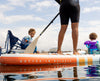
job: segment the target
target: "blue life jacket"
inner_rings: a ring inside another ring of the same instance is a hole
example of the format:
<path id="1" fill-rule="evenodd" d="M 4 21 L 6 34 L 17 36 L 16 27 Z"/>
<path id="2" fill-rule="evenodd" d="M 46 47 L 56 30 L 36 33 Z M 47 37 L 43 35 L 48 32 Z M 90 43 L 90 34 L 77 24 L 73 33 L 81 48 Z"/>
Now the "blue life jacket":
<path id="1" fill-rule="evenodd" d="M 88 53 L 91 54 L 93 54 L 93 51 L 99 51 L 99 48 L 95 45 L 100 43 L 97 41 L 95 42 L 87 41 L 84 43 L 88 49 Z"/>

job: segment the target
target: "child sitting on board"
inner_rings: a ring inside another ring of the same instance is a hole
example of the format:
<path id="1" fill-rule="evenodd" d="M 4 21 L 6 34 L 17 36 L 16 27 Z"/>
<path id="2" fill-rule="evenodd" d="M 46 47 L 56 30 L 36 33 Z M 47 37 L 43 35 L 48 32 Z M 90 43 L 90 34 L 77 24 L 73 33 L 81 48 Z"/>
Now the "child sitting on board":
<path id="1" fill-rule="evenodd" d="M 99 42 L 95 39 L 97 39 L 97 34 L 95 33 L 90 33 L 89 38 L 91 40 L 84 42 L 84 43 L 88 49 L 88 53 L 91 54 L 96 54 L 100 53 L 100 51 Z"/>
<path id="2" fill-rule="evenodd" d="M 29 36 L 25 36 L 22 40 L 21 45 L 21 49 L 26 49 L 28 47 L 26 46 L 30 46 L 29 45 L 32 41 L 32 39 L 34 36 L 36 32 L 35 29 L 31 28 L 31 30 L 30 28 L 28 32 Z M 34 52 L 32 53 L 38 53 L 37 48 L 37 47 L 36 45 Z"/>

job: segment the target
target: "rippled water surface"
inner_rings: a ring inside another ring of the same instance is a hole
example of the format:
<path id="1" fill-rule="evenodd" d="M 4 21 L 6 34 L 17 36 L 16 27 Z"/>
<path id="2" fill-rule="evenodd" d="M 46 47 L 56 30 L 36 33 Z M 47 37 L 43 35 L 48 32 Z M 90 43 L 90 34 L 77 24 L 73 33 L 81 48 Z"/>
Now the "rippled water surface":
<path id="1" fill-rule="evenodd" d="M 33 66 L 8 66 L 0 65 L 0 81 L 100 81 L 100 65 L 84 66 L 76 66 L 73 64 L 63 64 L 65 65 L 61 64 L 63 65 L 49 65 Z"/>

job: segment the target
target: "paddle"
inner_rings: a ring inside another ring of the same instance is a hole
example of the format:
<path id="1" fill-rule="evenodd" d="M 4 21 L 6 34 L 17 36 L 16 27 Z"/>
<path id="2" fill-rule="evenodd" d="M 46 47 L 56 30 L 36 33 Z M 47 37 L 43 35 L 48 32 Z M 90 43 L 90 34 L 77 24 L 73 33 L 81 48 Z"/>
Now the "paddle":
<path id="1" fill-rule="evenodd" d="M 34 41 L 32 42 L 31 43 L 25 50 L 24 53 L 33 53 L 36 45 L 39 38 L 45 31 L 51 24 L 52 22 L 53 24 L 53 22 L 57 17 L 59 14 L 59 12 L 52 20 L 45 28 L 36 39 L 32 40 Z"/>

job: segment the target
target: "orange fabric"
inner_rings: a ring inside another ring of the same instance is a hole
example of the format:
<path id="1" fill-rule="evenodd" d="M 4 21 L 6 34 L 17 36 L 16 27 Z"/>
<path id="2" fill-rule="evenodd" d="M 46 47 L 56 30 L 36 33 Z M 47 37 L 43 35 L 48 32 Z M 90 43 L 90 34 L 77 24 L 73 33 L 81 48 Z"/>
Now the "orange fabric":
<path id="1" fill-rule="evenodd" d="M 93 58 L 92 57 L 88 57 L 88 65 L 93 65 Z"/>
<path id="2" fill-rule="evenodd" d="M 84 65 L 85 67 L 85 58 L 83 57 L 79 57 L 79 66 L 83 66 Z"/>
<path id="3" fill-rule="evenodd" d="M 60 64 L 65 63 L 69 64 L 70 63 L 75 63 L 76 66 L 77 64 L 77 59 L 75 57 L 71 57 L 65 58 L 67 57 L 61 57 L 63 58 L 58 57 L 54 58 L 56 57 L 50 57 L 49 59 L 49 55 L 48 57 L 1 57 L 2 60 L 1 61 L 2 64 L 13 65 L 34 65 L 47 64 Z"/>

